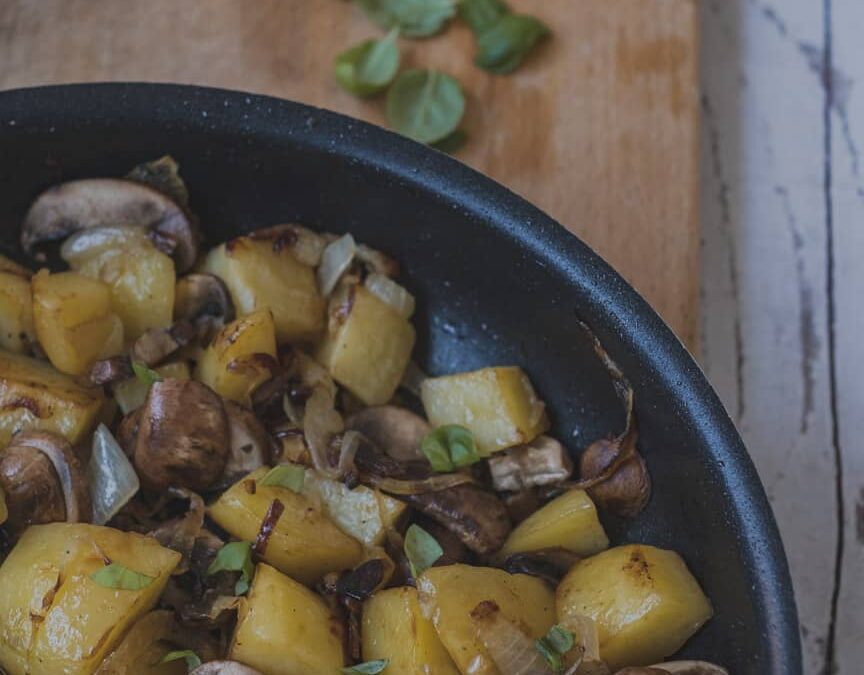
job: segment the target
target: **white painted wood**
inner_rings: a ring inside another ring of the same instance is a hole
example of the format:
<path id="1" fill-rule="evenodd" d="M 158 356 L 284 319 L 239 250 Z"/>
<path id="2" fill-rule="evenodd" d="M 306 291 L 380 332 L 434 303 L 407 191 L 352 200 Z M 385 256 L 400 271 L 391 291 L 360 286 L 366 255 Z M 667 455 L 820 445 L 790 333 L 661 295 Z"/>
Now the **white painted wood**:
<path id="1" fill-rule="evenodd" d="M 825 32 L 824 9 L 822 0 L 704 0 L 702 7 L 703 59 L 703 138 L 702 187 L 703 253 L 703 365 L 740 428 L 773 505 L 788 554 L 802 625 L 806 673 L 820 673 L 826 664 L 838 532 L 832 430 L 826 257 L 825 122 L 821 66 Z"/>

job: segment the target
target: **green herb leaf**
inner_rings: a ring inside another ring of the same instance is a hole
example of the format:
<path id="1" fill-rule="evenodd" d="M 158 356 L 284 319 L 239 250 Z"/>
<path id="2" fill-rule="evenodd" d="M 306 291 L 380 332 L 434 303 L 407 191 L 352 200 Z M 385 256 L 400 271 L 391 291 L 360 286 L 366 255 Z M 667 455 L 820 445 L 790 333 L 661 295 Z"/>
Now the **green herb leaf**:
<path id="1" fill-rule="evenodd" d="M 398 27 L 392 29 L 382 40 L 368 40 L 344 51 L 335 60 L 335 76 L 340 85 L 347 91 L 358 96 L 369 96 L 386 88 L 394 78 L 398 70 L 400 58 L 397 40 L 399 31 Z"/>
<path id="2" fill-rule="evenodd" d="M 570 651 L 574 647 L 575 641 L 575 637 L 573 633 L 560 625 L 554 625 L 547 633 L 544 639 L 554 650 L 563 655 Z"/>
<path id="3" fill-rule="evenodd" d="M 235 585 L 235 595 L 242 595 L 248 592 L 254 570 L 251 554 L 253 545 L 249 542 L 231 542 L 222 547 L 217 554 L 215 559 L 208 568 L 207 574 L 211 575 L 221 571 L 237 571 L 241 572 L 240 578 Z"/>
<path id="4" fill-rule="evenodd" d="M 463 129 L 458 129 L 448 136 L 432 144 L 430 146 L 444 153 L 453 154 L 457 152 L 464 146 L 468 139 L 468 135 Z"/>
<path id="5" fill-rule="evenodd" d="M 459 83 L 449 75 L 435 70 L 414 69 L 400 73 L 388 91 L 386 109 L 386 115 L 391 128 L 415 140 L 425 143 L 434 143 L 447 137 L 457 128 L 464 114 L 465 106 L 465 98 Z"/>
<path id="6" fill-rule="evenodd" d="M 286 488 L 296 493 L 301 493 L 305 478 L 305 467 L 293 464 L 286 464 L 284 465 L 279 465 L 271 469 L 258 483 L 262 486 L 276 486 Z"/>
<path id="7" fill-rule="evenodd" d="M 468 25 L 475 34 L 480 34 L 494 25 L 501 17 L 509 12 L 508 8 L 504 3 L 499 0 L 462 0 L 459 5 L 460 16 Z"/>
<path id="8" fill-rule="evenodd" d="M 161 375 L 156 371 L 147 366 L 145 363 L 138 361 L 132 361 L 132 368 L 135 375 L 139 380 L 148 386 L 152 385 L 153 383 L 162 381 Z"/>
<path id="9" fill-rule="evenodd" d="M 421 449 L 429 460 L 434 470 L 440 472 L 447 472 L 479 462 L 480 458 L 473 436 L 469 430 L 459 425 L 444 425 L 437 428 L 425 436 L 421 442 Z"/>
<path id="10" fill-rule="evenodd" d="M 202 661 L 194 651 L 186 649 L 188 650 L 178 650 L 168 652 L 157 664 L 163 664 L 183 659 L 185 660 L 187 667 L 189 671 L 193 670 L 201 665 Z"/>
<path id="11" fill-rule="evenodd" d="M 369 661 L 351 666 L 342 668 L 341 673 L 351 674 L 374 675 L 383 671 L 389 664 L 390 659 L 378 659 L 380 660 Z"/>
<path id="12" fill-rule="evenodd" d="M 427 37 L 439 32 L 456 13 L 456 0 L 357 0 L 357 2 L 371 20 L 386 30 L 397 26 L 405 37 Z"/>
<path id="13" fill-rule="evenodd" d="M 535 647 L 550 668 L 555 673 L 562 673 L 564 670 L 564 661 L 561 654 L 554 650 L 545 640 L 541 638 L 535 641 Z"/>
<path id="14" fill-rule="evenodd" d="M 113 562 L 91 574 L 90 579 L 100 586 L 111 589 L 136 591 L 141 590 L 149 586 L 156 578 L 135 571 L 119 563 L 113 563 Z"/>
<path id="15" fill-rule="evenodd" d="M 480 67 L 497 74 L 506 74 L 516 69 L 536 44 L 550 33 L 546 25 L 534 17 L 526 15 L 507 14 L 499 18 L 497 22 L 478 35 L 475 62 Z"/>
<path id="16" fill-rule="evenodd" d="M 435 563 L 443 554 L 443 550 L 435 538 L 418 525 L 412 524 L 407 530 L 404 542 L 404 550 L 412 571 L 412 576 L 416 578 Z"/>

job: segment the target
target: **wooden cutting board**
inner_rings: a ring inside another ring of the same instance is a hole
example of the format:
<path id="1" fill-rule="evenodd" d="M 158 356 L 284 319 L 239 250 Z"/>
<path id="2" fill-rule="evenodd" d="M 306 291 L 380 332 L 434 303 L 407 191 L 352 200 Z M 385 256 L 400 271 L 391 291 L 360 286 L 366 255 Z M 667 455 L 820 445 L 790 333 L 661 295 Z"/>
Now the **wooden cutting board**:
<path id="1" fill-rule="evenodd" d="M 458 77 L 467 93 L 469 106 L 464 125 L 470 140 L 457 156 L 526 197 L 583 238 L 639 289 L 692 349 L 698 329 L 699 243 L 697 212 L 698 121 L 696 1 L 692 0 L 509 0 L 512 8 L 540 16 L 555 34 L 514 76 L 491 76 L 472 65 L 473 41 L 469 31 L 457 22 L 443 35 L 423 41 L 403 41 L 403 64 L 441 68 Z M 358 101 L 337 87 L 332 76 L 332 58 L 347 46 L 381 33 L 357 8 L 338 0 L 1 0 L 0 5 L 0 88 L 52 83 L 117 80 L 184 82 L 233 88 L 300 100 L 382 124 L 382 101 Z"/>

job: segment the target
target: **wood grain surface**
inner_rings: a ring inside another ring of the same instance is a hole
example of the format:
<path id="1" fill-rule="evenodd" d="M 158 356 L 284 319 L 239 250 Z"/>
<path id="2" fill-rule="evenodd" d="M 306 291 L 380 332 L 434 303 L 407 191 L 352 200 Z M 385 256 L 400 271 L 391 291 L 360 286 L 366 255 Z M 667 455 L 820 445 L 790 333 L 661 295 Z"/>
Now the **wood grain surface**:
<path id="1" fill-rule="evenodd" d="M 445 35 L 422 41 L 402 41 L 404 65 L 442 68 L 461 79 L 470 101 L 464 127 L 471 138 L 458 157 L 528 198 L 587 241 L 645 295 L 689 346 L 694 346 L 698 324 L 697 129 L 696 5 L 694 0 L 511 0 L 514 9 L 539 15 L 556 33 L 516 75 L 505 77 L 489 75 L 472 65 L 473 38 L 457 21 Z M 338 88 L 332 76 L 332 60 L 346 46 L 381 33 L 356 7 L 335 0 L 0 0 L 0 88 L 50 83 L 116 80 L 170 81 L 226 87 L 296 99 L 382 124 L 382 101 L 358 101 Z"/>

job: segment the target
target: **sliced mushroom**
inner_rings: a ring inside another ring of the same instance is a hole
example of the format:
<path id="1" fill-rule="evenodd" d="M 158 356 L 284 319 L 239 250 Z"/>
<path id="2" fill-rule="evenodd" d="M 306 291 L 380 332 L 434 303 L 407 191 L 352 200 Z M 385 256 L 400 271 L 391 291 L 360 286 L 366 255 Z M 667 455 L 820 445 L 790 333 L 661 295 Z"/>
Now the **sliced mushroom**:
<path id="1" fill-rule="evenodd" d="M 561 548 L 555 548 L 526 552 L 516 553 L 507 557 L 503 567 L 511 574 L 521 573 L 544 579 L 553 586 L 557 586 L 573 565 L 581 558 L 571 551 Z"/>
<path id="2" fill-rule="evenodd" d="M 228 420 L 230 439 L 228 457 L 220 483 L 231 484 L 239 477 L 270 463 L 273 454 L 271 438 L 252 411 L 232 401 L 225 401 L 225 410 Z"/>
<path id="3" fill-rule="evenodd" d="M 442 556 L 435 562 L 435 566 L 443 566 L 466 562 L 470 554 L 460 538 L 445 526 L 427 517 L 420 516 L 416 522 L 433 537 L 441 547 L 443 552 Z"/>
<path id="4" fill-rule="evenodd" d="M 651 480 L 644 460 L 635 447 L 635 431 L 621 442 L 617 439 L 596 441 L 587 448 L 580 459 L 580 483 L 584 484 L 590 496 L 599 507 L 615 514 L 632 517 L 638 514 L 646 505 L 651 495 Z"/>
<path id="5" fill-rule="evenodd" d="M 219 319 L 223 323 L 230 323 L 235 318 L 235 309 L 229 292 L 223 281 L 217 276 L 210 274 L 189 274 L 177 280 L 175 292 L 174 315 L 175 319 L 184 319 L 194 322 L 203 317 Z"/>
<path id="6" fill-rule="evenodd" d="M 162 545 L 180 553 L 182 557 L 174 574 L 185 572 L 189 568 L 191 558 L 196 541 L 202 530 L 204 522 L 205 508 L 203 500 L 197 493 L 184 489 L 170 488 L 172 496 L 188 501 L 188 508 L 185 514 L 162 523 L 155 529 L 147 534 L 154 538 Z"/>
<path id="7" fill-rule="evenodd" d="M 11 444 L 0 453 L 0 487 L 5 492 L 8 517 L 5 527 L 10 536 L 17 538 L 29 525 L 61 521 L 74 522 L 89 522 L 91 518 L 91 503 L 85 470 L 66 439 L 50 432 L 30 431 L 21 433 L 13 438 Z"/>
<path id="8" fill-rule="evenodd" d="M 141 362 L 149 366 L 156 366 L 188 343 L 195 337 L 196 331 L 192 324 L 184 320 L 179 320 L 169 328 L 165 329 L 159 328 L 150 328 L 135 340 L 131 350 L 131 357 L 133 361 Z"/>
<path id="9" fill-rule="evenodd" d="M 421 441 L 432 429 L 427 421 L 407 409 L 391 405 L 384 405 L 367 408 L 348 417 L 346 421 L 346 429 L 358 431 L 390 457 L 399 461 L 426 460 L 420 448 Z"/>
<path id="10" fill-rule="evenodd" d="M 198 251 L 198 235 L 189 217 L 177 203 L 157 190 L 129 180 L 103 178 L 70 181 L 50 188 L 37 197 L 26 216 L 21 236 L 21 245 L 32 256 L 39 245 L 63 239 L 81 229 L 121 224 L 133 225 L 148 229 L 158 248 L 173 256 L 179 273 L 185 272 L 195 263 Z"/>
<path id="11" fill-rule="evenodd" d="M 489 458 L 488 463 L 494 488 L 498 491 L 509 491 L 516 492 L 529 488 L 557 483 L 567 480 L 572 472 L 573 466 L 566 449 L 559 441 L 547 436 L 540 436 L 529 444 L 518 446 L 496 454 Z"/>
<path id="12" fill-rule="evenodd" d="M 112 357 L 94 362 L 91 366 L 85 378 L 88 383 L 95 386 L 100 386 L 129 379 L 133 376 L 132 364 L 128 356 L 122 355 Z"/>
<path id="13" fill-rule="evenodd" d="M 235 661 L 215 661 L 203 664 L 190 673 L 190 675 L 262 675 L 259 671 L 242 664 Z"/>
<path id="14" fill-rule="evenodd" d="M 147 398 L 141 410 L 134 446 L 133 462 L 143 484 L 150 489 L 160 490 L 170 486 L 187 488 L 197 491 L 205 490 L 222 475 L 229 455 L 229 429 L 228 420 L 221 398 L 206 386 L 193 380 L 188 381 L 168 378 L 151 385 Z"/>

